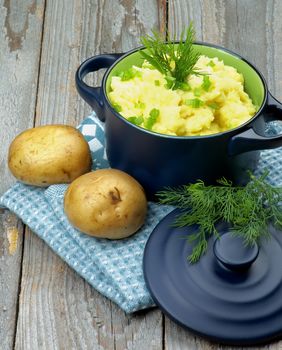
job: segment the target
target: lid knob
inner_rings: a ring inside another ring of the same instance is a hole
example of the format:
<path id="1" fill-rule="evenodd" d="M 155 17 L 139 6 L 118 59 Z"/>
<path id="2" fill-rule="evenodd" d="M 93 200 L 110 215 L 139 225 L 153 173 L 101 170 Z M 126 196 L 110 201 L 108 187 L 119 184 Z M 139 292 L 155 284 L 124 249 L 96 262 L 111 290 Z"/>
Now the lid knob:
<path id="1" fill-rule="evenodd" d="M 217 260 L 223 265 L 227 268 L 233 271 L 244 271 L 250 268 L 252 264 L 256 259 L 258 255 L 259 251 L 258 245 L 256 243 L 250 246 L 246 246 L 243 239 L 240 237 L 232 235 L 229 231 L 216 239 L 213 246 L 214 254 Z"/>

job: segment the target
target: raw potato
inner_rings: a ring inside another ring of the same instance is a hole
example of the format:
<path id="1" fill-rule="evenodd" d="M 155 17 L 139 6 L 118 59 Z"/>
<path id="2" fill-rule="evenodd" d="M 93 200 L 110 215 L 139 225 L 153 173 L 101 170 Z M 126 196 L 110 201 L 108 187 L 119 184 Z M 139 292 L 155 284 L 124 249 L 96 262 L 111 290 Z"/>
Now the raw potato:
<path id="1" fill-rule="evenodd" d="M 74 181 L 67 189 L 64 200 L 64 210 L 71 224 L 76 228 L 85 233 L 95 237 L 113 239 L 119 239 L 127 237 L 133 234 L 143 225 L 147 211 L 147 200 L 143 189 L 139 183 L 132 177 L 124 172 L 114 169 L 101 169 L 83 175 Z"/>
<path id="2" fill-rule="evenodd" d="M 73 127 L 65 125 L 45 125 L 26 130 L 17 136 L 10 145 L 8 159 L 8 166 L 13 175 L 20 181 L 27 184 L 44 187 L 52 184 L 63 183 L 69 183 L 81 175 L 90 171 L 92 161 L 89 146 L 79 131 Z"/>

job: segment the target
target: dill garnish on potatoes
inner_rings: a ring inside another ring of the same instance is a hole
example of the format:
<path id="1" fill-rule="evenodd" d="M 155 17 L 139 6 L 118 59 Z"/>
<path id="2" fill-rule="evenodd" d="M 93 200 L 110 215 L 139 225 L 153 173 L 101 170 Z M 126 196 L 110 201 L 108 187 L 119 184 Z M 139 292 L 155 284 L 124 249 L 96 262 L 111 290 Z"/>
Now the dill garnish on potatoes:
<path id="1" fill-rule="evenodd" d="M 259 177 L 250 174 L 250 180 L 246 186 L 233 186 L 233 183 L 223 178 L 218 181 L 218 185 L 211 185 L 207 186 L 203 181 L 199 181 L 194 184 L 187 185 L 177 188 L 169 188 L 158 193 L 159 203 L 173 205 L 181 209 L 182 213 L 177 217 L 174 223 L 175 227 L 183 227 L 198 224 L 198 230 L 193 234 L 186 237 L 189 244 L 193 244 L 193 249 L 191 254 L 188 258 L 191 263 L 196 263 L 206 251 L 208 246 L 208 239 L 214 235 L 219 235 L 215 225 L 222 220 L 231 224 L 233 234 L 242 237 L 246 245 L 252 245 L 265 237 L 271 237 L 268 228 L 269 221 L 277 228 L 282 228 L 282 188 L 274 187 L 266 182 L 267 171 Z"/>
<path id="2" fill-rule="evenodd" d="M 148 35 L 142 37 L 141 42 L 148 51 L 141 50 L 140 53 L 151 65 L 165 75 L 168 82 L 172 82 L 170 86 L 172 89 L 183 88 L 187 88 L 187 78 L 192 74 L 202 74 L 195 66 L 200 56 L 200 53 L 196 52 L 193 46 L 195 39 L 195 31 L 191 22 L 187 30 L 182 31 L 179 42 L 177 42 L 168 37 L 167 41 L 159 32 L 152 30 L 152 36 Z"/>

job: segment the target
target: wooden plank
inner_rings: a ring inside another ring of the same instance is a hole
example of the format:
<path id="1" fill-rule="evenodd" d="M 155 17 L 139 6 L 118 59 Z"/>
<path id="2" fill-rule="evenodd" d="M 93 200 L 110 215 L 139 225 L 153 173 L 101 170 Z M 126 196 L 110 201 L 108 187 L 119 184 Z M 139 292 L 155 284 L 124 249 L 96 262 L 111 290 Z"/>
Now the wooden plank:
<path id="1" fill-rule="evenodd" d="M 41 32 L 44 8 L 44 0 L 35 2 L 31 0 L 2 0 L 0 3 L 0 47 L 1 79 L 2 83 L 0 87 L 0 128 L 1 132 L 0 169 L 0 193 L 3 193 L 14 181 L 7 168 L 7 151 L 10 143 L 17 133 L 33 125 L 34 108 L 36 96 L 41 38 Z"/>
<path id="2" fill-rule="evenodd" d="M 252 62 L 262 71 L 269 83 L 270 89 L 274 92 L 277 97 L 281 99 L 282 93 L 282 79 L 281 72 L 277 67 L 282 67 L 282 26 L 279 13 L 282 11 L 282 5 L 281 1 L 261 1 L 251 0 L 247 1 L 241 0 L 235 1 L 213 0 L 203 0 L 199 1 L 195 0 L 188 1 L 176 0 L 170 0 L 168 11 L 168 27 L 170 31 L 179 34 L 189 21 L 193 20 L 197 34 L 197 39 L 221 45 L 235 51 L 248 59 Z M 231 349 L 231 347 L 223 347 L 217 344 L 209 342 L 178 326 L 166 317 L 165 320 L 165 349 L 181 350 L 212 349 Z M 281 349 L 282 345 L 282 341 L 278 341 L 268 346 L 256 347 L 256 349 Z M 236 347 L 235 349 L 244 349 Z"/>
<path id="3" fill-rule="evenodd" d="M 259 66 L 263 71 L 267 80 L 268 86 L 271 92 L 281 101 L 282 99 L 282 77 L 281 70 L 277 67 L 282 67 L 282 24 L 279 19 L 278 14 L 282 9 L 282 4 L 280 0 L 276 0 L 266 2 L 265 26 L 266 36 L 266 42 L 267 44 L 265 53 L 266 57 L 266 67 Z"/>
<path id="4" fill-rule="evenodd" d="M 29 230 L 26 235 L 23 260 L 22 286 L 19 307 L 19 317 L 15 349 L 145 349 L 162 349 L 162 314 L 159 310 L 146 311 L 134 316 L 125 315 L 118 307 L 100 295 L 71 270 L 43 243 Z M 38 95 L 36 110 L 36 124 L 59 123 L 77 124 L 91 111 L 77 94 L 74 84 L 74 74 L 79 64 L 88 57 L 98 53 L 125 51 L 138 45 L 137 39 L 139 35 L 154 27 L 164 26 L 165 14 L 165 1 L 136 1 L 135 5 L 127 1 L 83 1 L 67 0 L 61 1 L 51 0 L 47 2 Z M 88 81 L 97 82 L 96 75 Z"/>
<path id="5" fill-rule="evenodd" d="M 15 333 L 17 316 L 17 312 L 18 296 L 20 276 L 22 255 L 23 226 L 16 216 L 7 210 L 1 209 L 0 212 L 0 329 L 1 349 L 11 349 L 13 345 Z"/>
<path id="6" fill-rule="evenodd" d="M 117 349 L 121 350 L 125 349 L 136 350 L 150 349 L 155 350 L 162 349 L 163 318 L 162 314 L 159 310 L 155 309 L 141 311 L 132 315 L 127 315 L 118 308 L 115 304 L 111 303 L 111 312 L 112 332 L 110 339 L 114 339 L 113 347 L 109 347 L 109 343 L 104 349 Z"/>
<path id="7" fill-rule="evenodd" d="M 1 65 L 0 72 L 1 76 L 0 95 L 0 136 L 1 140 L 0 157 L 0 196 L 15 181 L 9 173 L 7 165 L 7 153 L 9 144 L 16 135 L 24 129 L 33 125 L 34 110 L 35 106 L 38 73 L 44 5 L 44 0 L 40 0 L 36 2 L 29 0 L 0 0 L 0 61 Z M 12 349 L 15 335 L 17 315 L 18 294 L 21 269 L 23 234 L 23 225 L 14 215 L 7 210 L 1 209 L 0 214 L 0 329 L 1 349 Z"/>

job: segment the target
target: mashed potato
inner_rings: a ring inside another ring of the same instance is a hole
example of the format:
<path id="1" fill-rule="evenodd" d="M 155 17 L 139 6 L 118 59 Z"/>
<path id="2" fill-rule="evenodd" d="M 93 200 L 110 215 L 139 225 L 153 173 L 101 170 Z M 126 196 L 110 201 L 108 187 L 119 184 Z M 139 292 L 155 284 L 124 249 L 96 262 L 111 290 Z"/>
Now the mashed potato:
<path id="1" fill-rule="evenodd" d="M 244 90 L 244 80 L 242 74 L 239 74 L 235 68 L 226 65 L 217 58 L 209 58 L 201 55 L 196 65 L 199 72 L 204 74 L 189 76 L 187 83 L 178 89 L 172 89 L 170 81 L 162 74 L 151 66 L 145 61 L 142 67 L 133 67 L 117 76 L 112 77 L 110 90 L 108 96 L 113 106 L 120 114 L 131 122 L 142 127 L 159 133 L 180 136 L 190 136 L 214 134 L 234 128 L 246 122 L 255 114 L 256 108 L 247 94 Z"/>

